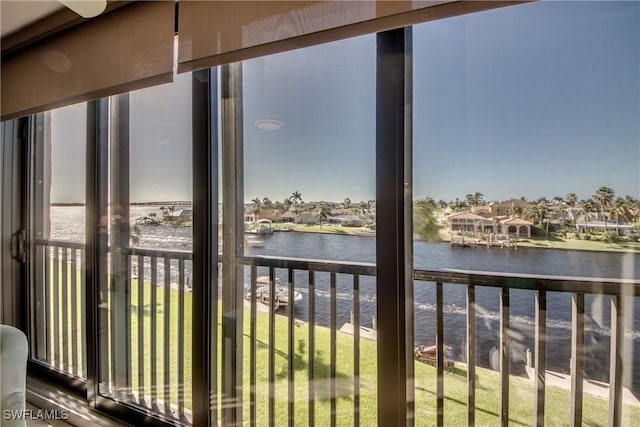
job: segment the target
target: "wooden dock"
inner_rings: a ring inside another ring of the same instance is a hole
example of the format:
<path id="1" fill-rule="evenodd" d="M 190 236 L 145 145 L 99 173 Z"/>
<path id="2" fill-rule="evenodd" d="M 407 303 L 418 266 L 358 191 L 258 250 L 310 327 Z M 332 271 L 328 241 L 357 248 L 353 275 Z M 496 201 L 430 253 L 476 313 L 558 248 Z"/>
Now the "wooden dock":
<path id="1" fill-rule="evenodd" d="M 363 327 L 365 326 L 360 326 L 360 337 L 363 338 L 373 340 L 377 340 L 377 331 L 371 328 Z M 340 331 L 348 334 L 353 335 L 354 333 L 354 329 L 353 324 L 349 323 L 345 323 L 340 329 Z"/>
<path id="2" fill-rule="evenodd" d="M 450 241 L 450 246 L 463 247 L 470 247 L 474 248 L 479 247 L 485 247 L 489 248 L 494 247 L 504 249 L 513 249 L 517 250 L 517 242 L 513 240 L 485 240 L 473 238 L 459 238 L 453 239 L 453 237 Z"/>

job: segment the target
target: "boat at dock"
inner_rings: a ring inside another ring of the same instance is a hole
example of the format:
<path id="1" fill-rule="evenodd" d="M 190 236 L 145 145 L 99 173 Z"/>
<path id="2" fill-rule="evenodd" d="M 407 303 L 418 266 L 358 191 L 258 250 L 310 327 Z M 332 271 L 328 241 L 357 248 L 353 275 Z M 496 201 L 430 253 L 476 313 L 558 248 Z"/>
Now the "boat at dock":
<path id="1" fill-rule="evenodd" d="M 275 299 L 274 306 L 276 310 L 282 307 L 287 307 L 291 302 L 292 304 L 302 299 L 302 294 L 299 292 L 294 290 L 292 297 L 290 297 L 288 288 L 280 283 L 280 279 L 276 278 L 275 287 Z M 270 287 L 270 281 L 268 276 L 261 276 L 257 278 L 256 283 L 255 298 L 257 302 L 267 305 L 270 305 L 270 298 L 271 294 Z M 252 298 L 252 294 L 251 290 L 245 291 L 245 299 L 250 301 Z"/>
<path id="2" fill-rule="evenodd" d="M 437 366 L 437 346 L 435 345 L 425 346 L 427 345 L 419 345 L 414 350 L 414 355 L 415 359 L 419 361 L 433 366 Z M 452 352 L 450 347 L 445 345 L 443 349 L 444 354 L 443 361 L 443 367 L 449 370 L 453 369 L 455 362 L 455 357 Z"/>
<path id="3" fill-rule="evenodd" d="M 245 234 L 268 235 L 273 234 L 272 221 L 267 219 L 261 219 L 257 221 L 256 220 L 255 225 L 252 229 L 245 231 Z"/>

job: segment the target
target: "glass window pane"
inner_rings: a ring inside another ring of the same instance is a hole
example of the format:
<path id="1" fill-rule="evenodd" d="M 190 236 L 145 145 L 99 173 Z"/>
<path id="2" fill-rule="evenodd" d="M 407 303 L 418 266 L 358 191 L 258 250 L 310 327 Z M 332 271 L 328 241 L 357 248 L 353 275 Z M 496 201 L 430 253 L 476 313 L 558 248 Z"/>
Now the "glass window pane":
<path id="1" fill-rule="evenodd" d="M 477 371 L 476 423 L 494 425 L 499 408 L 499 377 L 501 346 L 499 288 L 475 286 L 475 334 L 471 338 L 467 329 L 467 286 L 446 284 L 479 275 L 521 277 L 506 280 L 506 286 L 527 290 L 510 289 L 507 311 L 510 370 L 510 420 L 533 424 L 535 325 L 534 300 L 539 284 L 521 276 L 530 275 L 551 280 L 547 297 L 547 418 L 568 424 L 571 346 L 572 328 L 572 295 L 558 277 L 563 276 L 575 286 L 578 280 L 598 278 L 637 281 L 640 276 L 638 232 L 640 133 L 640 5 L 635 2 L 540 2 L 431 22 L 414 27 L 414 232 L 415 268 L 444 274 L 444 301 L 435 301 L 435 284 L 415 281 L 415 344 L 429 346 L 435 343 L 435 313 L 440 304 L 444 312 L 444 340 L 460 375 L 445 377 L 445 423 L 466 416 L 466 342 L 475 339 Z M 611 340 L 610 298 L 599 283 L 585 298 L 585 380 L 608 383 Z M 640 387 L 637 334 L 640 329 L 639 298 L 630 298 L 625 306 L 625 347 L 623 385 L 635 391 Z M 429 391 L 435 391 L 434 371 L 430 366 L 416 363 L 417 418 L 435 411 Z M 606 425 L 608 406 L 590 382 L 585 382 L 584 422 Z M 628 417 L 639 414 L 625 400 L 623 412 Z"/>
<path id="2" fill-rule="evenodd" d="M 191 340 L 192 310 L 192 169 L 191 74 L 176 76 L 173 83 L 110 98 L 111 131 L 109 151 L 109 227 L 109 277 L 101 284 L 103 291 L 100 319 L 102 344 L 106 349 L 100 369 L 100 392 L 109 397 L 153 411 L 178 422 L 190 423 L 192 402 Z"/>
<path id="3" fill-rule="evenodd" d="M 257 425 L 268 423 L 270 398 L 274 400 L 276 425 L 285 424 L 290 409 L 298 424 L 306 424 L 312 416 L 317 424 L 330 424 L 333 406 L 338 425 L 352 424 L 355 416 L 359 416 L 361 425 L 376 425 L 376 351 L 374 317 L 376 311 L 375 254 L 375 39 L 372 35 L 255 59 L 243 62 L 244 237 L 244 257 L 255 258 L 256 270 L 244 267 L 245 301 L 244 420 L 251 422 L 251 407 L 255 405 Z M 293 270 L 295 259 L 320 261 L 325 267 L 313 267 L 305 261 Z M 269 269 L 267 259 L 278 256 L 281 267 Z M 354 263 L 364 263 L 370 266 L 368 274 L 360 274 Z M 291 375 L 295 376 L 293 390 L 287 387 Z M 251 372 L 253 356 L 256 361 L 255 377 Z M 354 325 L 361 333 L 357 340 L 353 334 Z M 275 376 L 274 389 L 269 389 L 273 372 Z M 257 308 L 253 316 L 250 307 L 254 300 Z M 335 274 L 337 261 L 341 263 L 340 274 Z M 270 361 L 270 351 L 280 356 Z M 255 383 L 255 396 L 248 392 Z"/>
<path id="4" fill-rule="evenodd" d="M 85 327 L 85 277 L 84 273 L 85 251 L 85 197 L 86 121 L 87 113 L 86 104 L 78 104 L 37 115 L 37 136 L 34 142 L 33 175 L 34 202 L 33 207 L 34 257 L 34 271 L 31 303 L 33 312 L 32 338 L 35 342 L 35 353 L 30 356 L 72 376 L 86 378 Z"/>

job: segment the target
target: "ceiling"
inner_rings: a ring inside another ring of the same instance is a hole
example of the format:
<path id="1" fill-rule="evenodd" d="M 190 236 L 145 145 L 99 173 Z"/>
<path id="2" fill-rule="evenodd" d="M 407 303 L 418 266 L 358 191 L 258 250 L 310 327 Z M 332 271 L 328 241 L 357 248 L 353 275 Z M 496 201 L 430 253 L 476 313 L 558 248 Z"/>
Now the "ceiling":
<path id="1" fill-rule="evenodd" d="M 4 37 L 17 31 L 47 16 L 60 10 L 64 9 L 64 6 L 55 0 L 0 0 L 0 14 L 1 18 L 0 29 L 0 36 Z"/>

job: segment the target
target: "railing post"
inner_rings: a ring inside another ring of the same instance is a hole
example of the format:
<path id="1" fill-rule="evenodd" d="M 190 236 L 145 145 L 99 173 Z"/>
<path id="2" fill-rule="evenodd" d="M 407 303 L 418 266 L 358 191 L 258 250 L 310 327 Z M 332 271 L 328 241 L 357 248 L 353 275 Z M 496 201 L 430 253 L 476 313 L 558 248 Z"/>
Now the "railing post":
<path id="1" fill-rule="evenodd" d="M 444 320 L 443 283 L 437 281 L 436 286 L 436 377 L 436 425 L 440 427 L 444 425 L 444 346 Z"/>
<path id="2" fill-rule="evenodd" d="M 309 271 L 308 275 L 309 303 L 308 308 L 309 316 L 308 320 L 309 324 L 308 332 L 309 350 L 308 375 L 308 400 L 309 404 L 308 417 L 308 426 L 315 426 L 315 387 L 314 383 L 315 369 L 315 330 L 316 326 L 315 315 L 315 274 L 313 271 Z"/>
<path id="3" fill-rule="evenodd" d="M 575 426 L 582 426 L 583 394 L 584 360 L 584 293 L 574 293 L 572 296 L 572 330 L 571 353 L 571 402 L 570 425 Z"/>
<path id="4" fill-rule="evenodd" d="M 287 362 L 288 368 L 288 425 L 291 427 L 295 426 L 295 369 L 294 365 L 295 347 L 294 307 L 295 274 L 293 269 L 288 269 L 288 302 L 287 306 L 288 328 L 288 358 Z"/>
<path id="5" fill-rule="evenodd" d="M 354 334 L 354 353 L 353 355 L 354 361 L 354 427 L 360 427 L 360 288 L 359 277 L 358 275 L 354 275 L 353 287 L 354 303 L 352 314 L 352 323 Z"/>
<path id="6" fill-rule="evenodd" d="M 467 347 L 466 351 L 467 373 L 467 426 L 475 426 L 475 376 L 476 354 L 476 334 L 475 319 L 476 315 L 475 308 L 475 287 L 472 285 L 467 285 Z"/>
<path id="7" fill-rule="evenodd" d="M 500 424 L 503 426 L 508 426 L 509 420 L 509 380 L 510 370 L 511 350 L 509 333 L 510 299 L 510 288 L 506 286 L 500 289 L 500 298 L 501 302 L 500 307 L 500 372 L 501 384 L 500 407 Z"/>
<path id="8" fill-rule="evenodd" d="M 545 409 L 545 390 L 546 368 L 546 344 L 547 340 L 546 327 L 546 291 L 537 291 L 535 298 L 535 334 L 534 367 L 536 375 L 535 382 L 536 395 L 535 414 L 535 425 L 539 427 L 544 427 Z"/>
<path id="9" fill-rule="evenodd" d="M 623 344 L 624 337 L 623 302 L 625 298 L 619 295 L 611 296 L 611 331 L 610 354 L 610 368 L 609 381 L 610 385 L 609 394 L 609 420 L 608 425 L 613 427 L 621 425 L 622 399 Z"/>
<path id="10" fill-rule="evenodd" d="M 337 368 L 337 345 L 336 343 L 337 337 L 337 282 L 336 273 L 330 273 L 330 314 L 329 318 L 330 330 L 330 397 L 330 423 L 331 427 L 335 427 L 337 424 Z"/>

